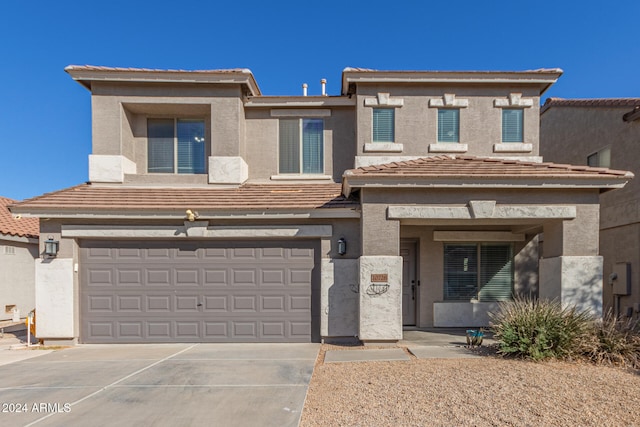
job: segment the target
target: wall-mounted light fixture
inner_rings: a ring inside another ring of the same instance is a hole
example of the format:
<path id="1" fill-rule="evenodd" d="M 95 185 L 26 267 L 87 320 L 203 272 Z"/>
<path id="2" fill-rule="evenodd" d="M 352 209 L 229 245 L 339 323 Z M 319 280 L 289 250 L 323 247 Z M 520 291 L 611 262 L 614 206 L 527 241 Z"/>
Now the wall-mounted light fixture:
<path id="1" fill-rule="evenodd" d="M 55 240 L 54 240 L 52 236 L 49 236 L 47 240 L 44 243 L 44 254 L 48 257 L 56 257 L 59 249 L 59 241 Z"/>
<path id="2" fill-rule="evenodd" d="M 339 255 L 345 255 L 347 251 L 347 244 L 345 239 L 344 238 L 340 238 L 337 242 L 337 251 Z"/>

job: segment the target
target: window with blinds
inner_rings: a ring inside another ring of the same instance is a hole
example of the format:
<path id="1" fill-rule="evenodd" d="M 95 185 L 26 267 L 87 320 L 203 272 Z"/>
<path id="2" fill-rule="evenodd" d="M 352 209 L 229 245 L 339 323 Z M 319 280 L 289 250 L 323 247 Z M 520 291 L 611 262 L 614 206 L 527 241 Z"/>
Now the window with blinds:
<path id="1" fill-rule="evenodd" d="M 438 142 L 459 142 L 459 117 L 460 109 L 438 109 Z"/>
<path id="2" fill-rule="evenodd" d="M 148 119 L 147 124 L 148 135 L 147 154 L 148 173 L 172 173 L 187 174 L 205 174 L 205 128 L 203 120 L 185 119 Z"/>
<path id="3" fill-rule="evenodd" d="M 320 174 L 324 173 L 324 148 L 323 133 L 324 123 L 322 119 L 280 119 L 279 124 L 279 173 L 284 174 Z"/>
<path id="4" fill-rule="evenodd" d="M 523 142 L 523 109 L 502 109 L 502 142 L 515 142 L 519 143 Z"/>
<path id="5" fill-rule="evenodd" d="M 395 142 L 395 109 L 391 108 L 387 109 L 381 108 L 373 108 L 373 142 Z"/>
<path id="6" fill-rule="evenodd" d="M 606 147 L 592 154 L 587 157 L 587 165 L 594 167 L 600 167 L 611 168 L 611 151 L 610 147 Z"/>
<path id="7" fill-rule="evenodd" d="M 482 301 L 500 301 L 512 299 L 513 281 L 513 246 L 508 244 L 481 243 L 483 244 L 444 244 L 444 299 L 452 301 L 468 301 L 475 299 Z"/>

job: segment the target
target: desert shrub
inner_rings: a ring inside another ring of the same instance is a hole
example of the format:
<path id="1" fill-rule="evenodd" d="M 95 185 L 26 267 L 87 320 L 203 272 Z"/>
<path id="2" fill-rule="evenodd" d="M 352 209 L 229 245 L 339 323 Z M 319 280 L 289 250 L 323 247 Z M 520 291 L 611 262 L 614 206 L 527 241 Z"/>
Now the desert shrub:
<path id="1" fill-rule="evenodd" d="M 640 369 L 640 325 L 638 320 L 626 319 L 617 319 L 610 311 L 601 320 L 593 322 L 588 339 L 582 342 L 581 351 L 584 357 L 598 364 L 606 364 Z"/>
<path id="2" fill-rule="evenodd" d="M 592 317 L 586 312 L 582 312 L 573 307 L 563 307 L 558 301 L 540 300 L 535 300 L 528 298 L 518 298 L 513 301 L 500 303 L 499 309 L 494 313 L 490 314 L 494 336 L 498 343 L 498 352 L 504 355 L 513 355 L 538 361 L 551 358 L 567 358 L 580 353 L 581 343 L 588 335 L 592 326 Z"/>

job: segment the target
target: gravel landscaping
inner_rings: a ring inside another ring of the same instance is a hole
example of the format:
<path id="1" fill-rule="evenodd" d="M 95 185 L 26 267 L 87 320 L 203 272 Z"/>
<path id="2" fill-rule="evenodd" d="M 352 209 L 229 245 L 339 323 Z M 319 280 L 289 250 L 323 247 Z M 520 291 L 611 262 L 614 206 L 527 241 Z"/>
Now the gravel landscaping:
<path id="1" fill-rule="evenodd" d="M 361 347 L 338 347 L 324 344 L 320 352 L 309 388 L 300 426 L 598 426 L 640 426 L 640 371 L 581 363 L 553 362 L 538 363 L 497 357 L 483 347 L 483 357 L 468 359 L 427 359 L 419 360 L 412 356 L 411 361 L 323 363 L 325 350 L 347 349 L 354 351 L 367 351 Z"/>

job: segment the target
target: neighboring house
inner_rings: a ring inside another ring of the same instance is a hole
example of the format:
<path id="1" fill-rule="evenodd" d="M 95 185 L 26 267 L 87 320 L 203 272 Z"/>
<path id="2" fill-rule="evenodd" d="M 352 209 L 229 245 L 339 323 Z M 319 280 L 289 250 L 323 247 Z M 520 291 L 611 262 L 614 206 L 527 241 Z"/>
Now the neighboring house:
<path id="1" fill-rule="evenodd" d="M 541 109 L 541 153 L 546 159 L 559 162 L 628 170 L 637 174 L 640 170 L 640 98 L 580 99 L 549 98 Z M 600 197 L 601 210 L 600 217 L 600 253 L 604 259 L 604 305 L 625 316 L 638 316 L 640 311 L 640 181 L 632 180 L 624 189 L 603 193 Z"/>
<path id="2" fill-rule="evenodd" d="M 37 218 L 23 218 L 19 216 L 13 216 L 7 207 L 18 202 L 9 198 L 0 197 L 0 320 L 12 320 L 26 317 L 29 312 L 35 308 L 35 260 L 39 258 L 38 246 L 39 222 Z"/>
<path id="3" fill-rule="evenodd" d="M 369 343 L 401 340 L 404 326 L 442 327 L 487 325 L 487 312 L 515 294 L 556 298 L 601 313 L 602 260 L 598 253 L 599 192 L 622 187 L 633 176 L 628 172 L 539 163 L 539 96 L 562 75 L 558 69 L 514 72 L 380 71 L 348 68 L 343 71 L 340 96 L 263 96 L 251 72 L 245 69 L 196 71 L 70 66 L 65 70 L 92 93 L 93 149 L 89 159 L 89 183 L 18 203 L 12 212 L 42 217 L 41 233 L 60 242 L 59 252 L 37 264 L 38 337 L 48 342 L 176 342 L 309 341 L 350 336 Z M 538 235 L 544 232 L 544 249 L 539 262 Z"/>

